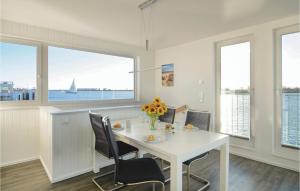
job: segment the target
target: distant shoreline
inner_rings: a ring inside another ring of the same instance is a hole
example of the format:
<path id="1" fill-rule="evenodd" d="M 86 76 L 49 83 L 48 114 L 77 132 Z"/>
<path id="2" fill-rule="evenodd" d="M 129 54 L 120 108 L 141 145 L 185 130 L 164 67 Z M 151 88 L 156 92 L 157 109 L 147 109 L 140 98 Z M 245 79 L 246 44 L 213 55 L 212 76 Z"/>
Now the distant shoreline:
<path id="1" fill-rule="evenodd" d="M 78 88 L 77 91 L 135 91 L 133 90 L 115 90 L 107 89 L 103 90 L 99 89 L 82 89 Z M 22 91 L 35 90 L 37 89 L 14 89 L 14 91 Z M 70 91 L 67 89 L 54 89 L 52 90 L 47 90 L 50 91 Z"/>
<path id="2" fill-rule="evenodd" d="M 133 90 L 112 90 L 108 89 L 104 90 L 98 89 L 82 89 L 78 88 L 77 91 L 135 91 Z M 67 90 L 47 90 L 50 91 L 69 91 Z"/>

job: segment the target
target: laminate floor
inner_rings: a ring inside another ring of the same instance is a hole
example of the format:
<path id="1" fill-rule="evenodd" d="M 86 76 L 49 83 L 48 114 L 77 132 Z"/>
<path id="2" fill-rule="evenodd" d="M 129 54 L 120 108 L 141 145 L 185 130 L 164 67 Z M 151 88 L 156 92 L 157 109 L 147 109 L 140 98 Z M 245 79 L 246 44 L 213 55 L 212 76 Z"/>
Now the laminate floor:
<path id="1" fill-rule="evenodd" d="M 299 191 L 299 173 L 297 172 L 269 165 L 259 162 L 232 155 L 230 155 L 229 184 L 229 191 Z M 96 175 L 92 172 L 91 172 L 63 181 L 53 184 L 50 183 L 44 170 L 39 160 L 28 162 L 1 168 L 1 191 L 100 191 L 92 182 L 90 179 Z M 209 191 L 219 191 L 219 151 L 212 151 L 207 159 L 197 163 L 194 166 L 192 172 L 209 180 L 211 184 Z M 134 190 L 141 191 L 152 191 L 152 185 L 147 185 L 131 186 L 120 190 L 123 191 L 130 191 Z M 100 180 L 103 184 L 110 185 L 112 182 L 112 176 Z M 192 180 L 191 190 L 196 190 L 202 185 Z M 183 180 L 183 190 L 187 190 L 185 188 L 186 177 L 184 175 Z M 167 190 L 169 190 L 169 184 L 166 185 Z M 160 190 L 158 186 L 156 190 Z"/>

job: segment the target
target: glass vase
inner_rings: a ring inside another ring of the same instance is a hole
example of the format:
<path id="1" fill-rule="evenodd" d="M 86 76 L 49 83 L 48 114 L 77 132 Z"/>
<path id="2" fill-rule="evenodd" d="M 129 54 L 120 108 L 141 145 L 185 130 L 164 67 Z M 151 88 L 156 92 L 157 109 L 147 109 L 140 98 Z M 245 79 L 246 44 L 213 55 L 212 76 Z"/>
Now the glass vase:
<path id="1" fill-rule="evenodd" d="M 156 130 L 156 126 L 157 118 L 156 116 L 150 116 L 150 121 L 149 126 L 150 130 Z"/>

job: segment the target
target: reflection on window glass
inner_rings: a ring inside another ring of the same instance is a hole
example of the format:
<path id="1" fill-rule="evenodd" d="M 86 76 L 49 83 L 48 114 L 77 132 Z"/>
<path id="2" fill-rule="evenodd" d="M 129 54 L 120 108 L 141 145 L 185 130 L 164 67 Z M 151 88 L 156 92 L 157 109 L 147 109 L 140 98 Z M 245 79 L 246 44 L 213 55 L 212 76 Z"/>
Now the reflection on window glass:
<path id="1" fill-rule="evenodd" d="M 283 35 L 282 36 L 282 97 L 282 144 L 284 145 L 298 147 L 300 147 L 300 77 L 299 73 L 300 69 L 300 32 Z"/>
<path id="2" fill-rule="evenodd" d="M 48 101 L 72 101 L 95 100 L 129 99 L 134 99 L 134 73 L 128 73 L 134 70 L 134 59 L 132 58 L 82 51 L 71 49 L 52 47 L 48 47 Z"/>
<path id="3" fill-rule="evenodd" d="M 37 80 L 36 82 L 37 69 L 37 47 L 33 46 L 4 42 L 0 42 L 0 53 L 1 57 L 0 60 L 0 101 L 22 101 L 35 100 L 37 97 L 36 93 L 36 88 Z"/>
<path id="4" fill-rule="evenodd" d="M 241 137 L 250 138 L 250 41 L 242 43 L 231 45 L 221 47 L 221 103 L 220 107 L 221 113 L 221 132 Z"/>

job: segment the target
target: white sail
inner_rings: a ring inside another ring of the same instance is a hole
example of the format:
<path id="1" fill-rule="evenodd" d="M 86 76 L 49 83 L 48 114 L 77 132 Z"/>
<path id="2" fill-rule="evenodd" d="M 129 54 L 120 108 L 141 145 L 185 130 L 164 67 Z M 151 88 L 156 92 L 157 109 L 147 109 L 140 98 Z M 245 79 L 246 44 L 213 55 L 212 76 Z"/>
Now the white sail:
<path id="1" fill-rule="evenodd" d="M 67 93 L 77 93 L 77 89 L 75 83 L 75 79 L 73 79 L 72 83 L 69 90 L 68 89 Z"/>

